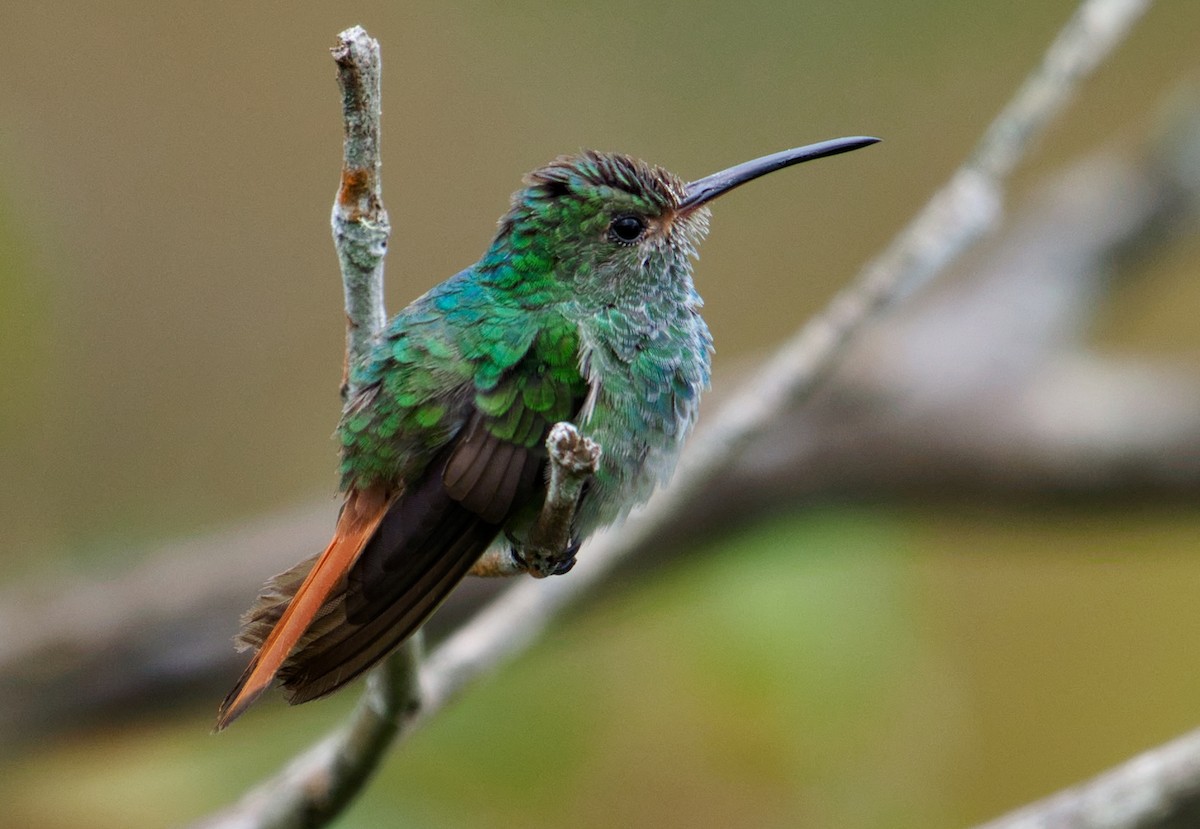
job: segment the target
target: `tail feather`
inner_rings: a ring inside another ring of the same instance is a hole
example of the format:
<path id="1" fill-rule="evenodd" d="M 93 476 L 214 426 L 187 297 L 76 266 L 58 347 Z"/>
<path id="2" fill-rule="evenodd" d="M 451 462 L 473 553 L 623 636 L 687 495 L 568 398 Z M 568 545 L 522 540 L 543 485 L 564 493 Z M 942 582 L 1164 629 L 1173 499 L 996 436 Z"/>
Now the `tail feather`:
<path id="1" fill-rule="evenodd" d="M 351 492 L 344 506 L 333 538 L 284 608 L 244 673 L 220 707 L 216 728 L 220 730 L 226 727 L 265 691 L 293 649 L 325 606 L 330 595 L 344 578 L 386 514 L 390 499 L 377 489 L 363 492 Z M 252 646 L 281 602 L 274 601 L 276 593 L 282 600 L 282 592 L 300 568 L 294 568 L 272 583 L 280 590 L 273 590 L 270 584 L 264 594 L 272 604 L 262 605 L 262 614 L 249 625 L 243 639 Z"/>
<path id="2" fill-rule="evenodd" d="M 497 528 L 475 521 L 449 548 L 443 548 L 420 577 L 395 590 L 394 600 L 382 606 L 378 614 L 364 624 L 341 624 L 334 626 L 330 633 L 306 645 L 281 671 L 280 677 L 290 702 L 297 704 L 319 698 L 333 692 L 363 673 L 416 631 L 445 599 L 495 537 Z"/>
<path id="3" fill-rule="evenodd" d="M 319 554 L 302 561 L 286 571 L 271 578 L 264 586 L 253 606 L 244 613 L 240 620 L 241 627 L 234 640 L 236 649 L 241 652 L 262 647 L 272 630 L 281 619 L 291 600 L 320 558 Z"/>
<path id="4" fill-rule="evenodd" d="M 247 669 L 220 708 L 217 729 L 225 728 L 278 677 L 291 703 L 305 702 L 335 691 L 387 655 L 431 615 L 494 540 L 506 520 L 531 503 L 541 485 L 544 455 L 536 446 L 517 446 L 473 425 L 429 463 L 424 473 L 390 497 L 379 491 L 350 492 L 334 537 L 324 553 L 272 579 L 244 620 L 238 646 L 259 649 Z"/>
<path id="5" fill-rule="evenodd" d="M 341 687 L 377 662 L 426 621 L 494 539 L 500 529 L 450 496 L 442 482 L 441 465 L 436 462 L 428 473 L 396 500 L 348 575 L 344 591 L 335 600 L 328 616 L 315 625 L 280 671 L 280 680 L 291 702 L 298 703 L 321 697 Z"/>

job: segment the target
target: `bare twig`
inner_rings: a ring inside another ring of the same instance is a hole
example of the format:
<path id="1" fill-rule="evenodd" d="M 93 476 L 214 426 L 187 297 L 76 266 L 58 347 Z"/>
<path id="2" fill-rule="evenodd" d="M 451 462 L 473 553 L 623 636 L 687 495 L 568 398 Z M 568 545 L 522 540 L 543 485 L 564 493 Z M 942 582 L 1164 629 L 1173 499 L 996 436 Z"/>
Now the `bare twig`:
<path id="1" fill-rule="evenodd" d="M 415 714 L 418 697 L 414 667 L 418 661 L 420 648 L 414 639 L 409 639 L 399 652 L 403 657 L 393 656 L 368 675 L 366 691 L 346 723 L 297 757 L 282 770 L 246 795 L 234 805 L 191 825 L 190 829 L 261 829 L 265 827 L 285 827 L 300 829 L 324 826 L 349 804 L 375 771 L 399 729 Z"/>
<path id="2" fill-rule="evenodd" d="M 390 233 L 388 217 L 382 201 L 380 171 L 381 68 L 379 44 L 359 26 L 340 33 L 337 44 L 331 51 L 336 64 L 342 99 L 345 134 L 341 180 L 332 211 L 331 224 L 343 280 L 347 329 L 347 347 L 342 388 L 343 397 L 352 397 L 352 368 L 366 357 L 372 344 L 386 324 L 383 284 L 384 258 Z"/>
<path id="3" fill-rule="evenodd" d="M 422 669 L 423 704 L 421 718 L 428 717 L 471 681 L 529 646 L 556 612 L 591 589 L 618 562 L 667 525 L 733 460 L 738 452 L 794 401 L 810 394 L 837 363 L 848 342 L 891 305 L 933 277 L 998 221 L 1004 179 L 1060 109 L 1090 69 L 1098 65 L 1145 10 L 1147 3 L 1130 0 L 1085 0 L 1049 49 L 1044 60 L 989 129 L 970 159 L 877 260 L 823 312 L 780 349 L 744 389 L 727 401 L 708 427 L 691 443 L 672 484 L 617 530 L 609 530 L 594 538 L 572 578 L 515 585 L 430 654 Z"/>
<path id="4" fill-rule="evenodd" d="M 384 260 L 390 228 L 381 195 L 379 143 L 381 108 L 381 65 L 379 44 L 358 26 L 339 33 L 337 44 L 332 50 L 342 94 L 345 131 L 343 170 L 330 221 L 343 279 L 347 328 L 347 348 L 341 389 L 344 400 L 352 401 L 356 393 L 355 369 L 367 356 L 387 321 L 383 295 Z M 196 824 L 205 827 L 311 827 L 324 826 L 351 801 L 370 777 L 403 722 L 418 706 L 417 668 L 420 658 L 420 636 L 414 636 L 370 674 L 365 694 L 349 721 L 225 811 Z"/>
<path id="5" fill-rule="evenodd" d="M 356 367 L 365 361 L 387 322 L 383 299 L 384 258 L 391 229 L 381 195 L 379 140 L 381 111 L 381 65 L 379 44 L 358 25 L 341 33 L 332 52 L 342 93 L 345 130 L 343 169 L 331 221 L 344 287 L 348 339 L 341 391 L 344 401 L 352 401 L 357 393 Z M 367 782 L 403 724 L 411 722 L 421 707 L 417 675 L 422 650 L 419 631 L 369 675 L 367 690 L 348 722 L 223 812 L 196 824 L 203 827 L 318 827 L 332 820 Z M 601 450 L 568 423 L 556 424 L 547 442 L 551 471 L 551 487 L 533 533 L 534 560 L 520 570 L 547 576 L 569 546 L 570 532 L 582 485 L 595 471 Z"/>

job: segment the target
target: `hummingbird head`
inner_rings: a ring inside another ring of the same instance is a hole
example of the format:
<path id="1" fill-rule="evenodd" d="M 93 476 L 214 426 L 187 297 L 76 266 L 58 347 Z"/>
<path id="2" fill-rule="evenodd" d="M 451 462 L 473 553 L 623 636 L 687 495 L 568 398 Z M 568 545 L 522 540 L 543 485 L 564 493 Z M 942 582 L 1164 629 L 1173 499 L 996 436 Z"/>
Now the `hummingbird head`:
<path id="1" fill-rule="evenodd" d="M 626 155 L 588 151 L 572 156 L 563 156 L 525 176 L 525 187 L 513 195 L 510 210 L 501 220 L 496 240 L 484 263 L 519 272 L 528 287 L 540 279 L 553 280 L 566 296 L 577 298 L 598 297 L 641 290 L 678 266 L 685 266 L 707 229 L 708 211 L 702 207 L 684 212 L 679 206 L 686 196 L 686 183 L 669 172 Z"/>
<path id="2" fill-rule="evenodd" d="M 690 261 L 708 229 L 709 201 L 748 181 L 790 165 L 867 146 L 879 139 L 860 137 L 833 140 L 765 156 L 689 183 L 665 170 L 623 154 L 588 151 L 560 158 L 526 176 L 524 188 L 513 195 L 510 209 L 501 220 L 496 240 L 480 264 L 482 271 L 499 279 L 504 286 L 546 302 L 548 292 L 577 299 L 645 298 L 665 282 L 690 281 Z"/>

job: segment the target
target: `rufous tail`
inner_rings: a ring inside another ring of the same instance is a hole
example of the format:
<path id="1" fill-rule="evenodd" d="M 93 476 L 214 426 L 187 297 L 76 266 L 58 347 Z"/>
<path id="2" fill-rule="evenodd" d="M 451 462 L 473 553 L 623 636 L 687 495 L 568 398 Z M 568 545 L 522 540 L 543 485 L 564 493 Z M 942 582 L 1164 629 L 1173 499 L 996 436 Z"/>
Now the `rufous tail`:
<path id="1" fill-rule="evenodd" d="M 269 687 L 276 674 L 334 590 L 354 563 L 386 514 L 392 499 L 379 490 L 351 491 L 343 507 L 333 538 L 297 590 L 293 598 L 235 686 L 227 696 L 219 709 L 216 731 L 222 730 L 241 714 Z"/>

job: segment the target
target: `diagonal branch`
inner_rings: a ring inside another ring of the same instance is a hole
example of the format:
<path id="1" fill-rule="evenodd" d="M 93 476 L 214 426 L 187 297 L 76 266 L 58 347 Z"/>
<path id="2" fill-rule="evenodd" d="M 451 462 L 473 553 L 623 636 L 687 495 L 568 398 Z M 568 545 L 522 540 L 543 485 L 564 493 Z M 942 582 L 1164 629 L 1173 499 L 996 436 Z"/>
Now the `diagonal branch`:
<path id="1" fill-rule="evenodd" d="M 837 364 L 847 345 L 883 312 L 935 276 L 998 221 L 1005 180 L 1033 142 L 1062 109 L 1083 78 L 1106 58 L 1148 6 L 1147 0 L 1084 0 L 1025 84 L 985 134 L 972 156 L 898 237 L 830 306 L 783 346 L 744 389 L 730 399 L 686 453 L 673 484 L 616 531 L 609 530 L 593 540 L 580 567 L 569 578 L 517 584 L 481 612 L 431 655 L 420 670 L 420 710 L 378 718 L 386 726 L 387 742 L 395 732 L 401 736 L 434 714 L 467 684 L 531 645 L 551 618 L 572 601 L 587 593 L 620 561 L 676 518 L 680 511 L 735 459 L 739 452 L 790 404 L 809 395 Z M 290 768 L 312 768 L 311 775 L 295 779 L 285 769 L 207 827 L 318 826 L 295 813 L 287 820 L 278 820 L 278 803 L 302 800 L 302 790 L 313 774 L 334 774 L 340 765 L 327 762 L 330 754 L 323 741 L 293 762 Z M 373 763 L 356 766 L 365 779 Z"/>
<path id="2" fill-rule="evenodd" d="M 916 298 L 856 342 L 818 396 L 776 418 L 670 527 L 670 543 L 651 547 L 668 556 L 686 539 L 822 493 L 854 498 L 980 492 L 996 497 L 1073 494 L 1193 499 L 1200 480 L 1200 377 L 1172 360 L 1093 353 L 1085 338 L 1089 321 L 1115 284 L 1131 282 L 1200 217 L 1200 184 L 1193 175 L 1200 142 L 1200 116 L 1186 93 L 1168 92 L 1154 139 L 1126 159 L 1107 150 L 1090 154 L 1039 184 L 987 253 L 954 283 Z M 70 728 L 99 710 L 223 682 L 238 660 L 227 648 L 226 626 L 242 609 L 245 587 L 265 567 L 284 569 L 332 521 L 332 506 L 325 499 L 152 551 L 138 565 L 112 574 L 102 597 L 96 593 L 93 575 L 56 579 L 52 587 L 21 580 L 0 591 L 0 716 L 0 741 L 10 746 L 33 735 Z M 431 623 L 435 630 L 451 631 L 500 586 L 475 580 L 458 589 Z M 49 664 L 56 666 L 29 676 L 27 666 Z M 720 379 L 710 403 L 728 392 Z"/>
<path id="3" fill-rule="evenodd" d="M 997 223 L 1005 178 L 1062 108 L 1088 72 L 1098 66 L 1131 28 L 1149 4 L 1138 0 L 1084 0 L 1016 96 L 992 124 L 970 158 L 882 254 L 819 315 L 776 352 L 750 382 L 730 398 L 686 451 L 672 484 L 620 527 L 594 537 L 571 578 L 514 585 L 431 654 L 421 670 L 424 697 L 421 718 L 428 717 L 476 677 L 487 673 L 534 642 L 548 622 L 567 605 L 590 591 L 614 566 L 665 527 L 735 459 L 740 451 L 794 401 L 809 396 L 836 366 L 848 344 L 887 309 L 930 280 Z"/>
<path id="4" fill-rule="evenodd" d="M 191 824 L 190 829 L 259 829 L 265 827 L 308 829 L 326 825 L 349 805 L 381 762 L 396 735 L 416 713 L 418 696 L 415 668 L 418 648 L 398 652 L 369 674 L 365 692 L 348 720 L 230 807 Z"/>

